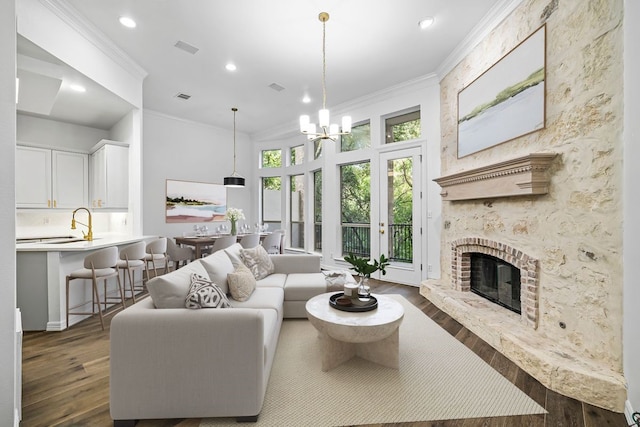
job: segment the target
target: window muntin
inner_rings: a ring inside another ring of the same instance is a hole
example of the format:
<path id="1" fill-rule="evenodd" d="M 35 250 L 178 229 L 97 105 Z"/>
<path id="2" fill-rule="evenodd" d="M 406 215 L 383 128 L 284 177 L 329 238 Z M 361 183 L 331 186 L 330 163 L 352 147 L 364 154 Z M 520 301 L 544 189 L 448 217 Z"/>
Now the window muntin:
<path id="1" fill-rule="evenodd" d="M 420 138 L 421 133 L 420 110 L 417 111 L 385 119 L 385 144 L 411 140 Z"/>
<path id="2" fill-rule="evenodd" d="M 370 128 L 370 124 L 371 123 L 367 122 L 362 124 L 356 125 L 352 128 L 351 134 L 347 135 L 343 135 L 341 138 L 341 150 L 342 152 L 358 150 L 358 149 L 369 148 L 371 145 Z"/>
<path id="3" fill-rule="evenodd" d="M 340 166 L 340 192 L 342 251 L 343 256 L 351 253 L 361 256 L 370 256 L 370 195 L 371 189 L 370 184 L 371 178 L 370 161 Z"/>
<path id="4" fill-rule="evenodd" d="M 304 185 L 304 175 L 292 175 L 290 178 L 290 216 L 291 220 L 290 241 L 291 247 L 296 248 L 304 249 L 304 223 L 305 219 L 304 202 L 305 200 L 304 196 L 305 192 Z"/>
<path id="5" fill-rule="evenodd" d="M 279 149 L 275 149 L 273 150 L 265 150 L 261 151 L 261 164 L 262 168 L 276 168 L 282 166 L 282 151 Z"/>

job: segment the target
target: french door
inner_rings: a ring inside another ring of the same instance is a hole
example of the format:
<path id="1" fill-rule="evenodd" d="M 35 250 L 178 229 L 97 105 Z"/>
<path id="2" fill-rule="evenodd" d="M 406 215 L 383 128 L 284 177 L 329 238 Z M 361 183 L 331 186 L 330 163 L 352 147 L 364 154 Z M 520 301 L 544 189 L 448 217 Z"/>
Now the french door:
<path id="1" fill-rule="evenodd" d="M 421 232 L 422 228 L 421 217 L 421 156 L 420 147 L 380 154 L 379 167 L 379 197 L 378 222 L 373 229 L 377 230 L 379 253 L 390 259 L 390 266 L 386 268 L 387 275 L 382 276 L 379 272 L 376 277 L 383 280 L 419 286 L 421 279 Z M 377 235 L 374 230 L 373 236 Z"/>

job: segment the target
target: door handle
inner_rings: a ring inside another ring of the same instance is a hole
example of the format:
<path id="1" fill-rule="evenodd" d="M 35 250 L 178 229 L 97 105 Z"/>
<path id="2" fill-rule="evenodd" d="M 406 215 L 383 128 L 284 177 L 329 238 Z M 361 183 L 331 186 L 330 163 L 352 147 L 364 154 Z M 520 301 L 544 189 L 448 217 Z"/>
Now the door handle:
<path id="1" fill-rule="evenodd" d="M 385 233 L 385 229 L 381 228 L 380 230 L 380 234 L 384 234 Z"/>

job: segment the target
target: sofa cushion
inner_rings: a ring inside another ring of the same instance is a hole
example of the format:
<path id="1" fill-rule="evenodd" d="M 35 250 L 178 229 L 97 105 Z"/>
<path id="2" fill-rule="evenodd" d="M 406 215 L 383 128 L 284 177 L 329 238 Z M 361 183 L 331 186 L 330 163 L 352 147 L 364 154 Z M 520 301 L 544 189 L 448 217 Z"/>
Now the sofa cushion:
<path id="1" fill-rule="evenodd" d="M 229 294 L 229 289 L 227 275 L 234 271 L 234 266 L 231 260 L 224 250 L 220 250 L 206 257 L 200 259 L 200 260 L 207 272 L 211 281 L 220 287 L 225 293 Z"/>
<path id="2" fill-rule="evenodd" d="M 284 288 L 285 283 L 288 275 L 284 274 L 275 273 L 271 274 L 260 280 L 257 280 L 256 287 L 275 287 Z"/>
<path id="3" fill-rule="evenodd" d="M 156 308 L 184 308 L 187 295 L 191 286 L 191 274 L 196 273 L 201 276 L 206 277 L 208 276 L 207 272 L 202 264 L 198 261 L 194 261 L 179 269 L 163 275 L 152 278 L 147 283 L 147 288 Z"/>
<path id="4" fill-rule="evenodd" d="M 200 276 L 196 273 L 192 273 L 191 278 L 191 285 L 185 301 L 185 306 L 190 309 L 211 308 L 227 308 L 231 307 L 224 291 L 207 277 Z"/>
<path id="5" fill-rule="evenodd" d="M 284 290 L 285 294 L 285 300 L 292 301 L 305 301 L 317 295 L 327 292 L 327 284 L 323 273 L 294 273 L 287 276 Z"/>
<path id="6" fill-rule="evenodd" d="M 238 301 L 247 301 L 256 288 L 256 282 L 255 278 L 249 269 L 242 264 L 238 264 L 233 272 L 228 274 L 228 283 L 230 292 L 232 298 Z"/>
<path id="7" fill-rule="evenodd" d="M 266 287 L 264 288 L 256 288 L 255 290 L 249 299 L 245 301 L 230 300 L 231 307 L 237 308 L 266 309 L 274 309 L 282 319 L 283 315 L 284 297 L 284 291 L 282 288 L 272 287 Z"/>
<path id="8" fill-rule="evenodd" d="M 274 265 L 265 249 L 260 245 L 253 248 L 241 249 L 240 252 L 242 261 L 251 271 L 256 279 L 259 280 L 264 278 L 274 272 Z"/>
<path id="9" fill-rule="evenodd" d="M 230 259 L 234 266 L 234 267 L 238 265 L 243 263 L 241 258 L 240 251 L 244 248 L 239 244 L 241 243 L 235 243 L 229 247 L 224 249 L 224 251 Z"/>

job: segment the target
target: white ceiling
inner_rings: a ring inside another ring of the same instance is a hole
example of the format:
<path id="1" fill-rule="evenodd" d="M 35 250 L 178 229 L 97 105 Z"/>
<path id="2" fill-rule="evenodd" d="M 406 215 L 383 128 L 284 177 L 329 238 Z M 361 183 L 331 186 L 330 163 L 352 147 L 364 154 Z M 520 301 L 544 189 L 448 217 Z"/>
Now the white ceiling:
<path id="1" fill-rule="evenodd" d="M 298 115 L 306 113 L 314 117 L 322 102 L 321 80 L 322 66 L 322 25 L 318 18 L 319 12 L 326 11 L 331 15 L 326 27 L 327 104 L 329 108 L 402 83 L 441 71 L 442 66 L 480 23 L 490 21 L 510 0 L 345 0 L 243 0 L 225 1 L 203 0 L 65 0 L 70 5 L 146 70 L 148 75 L 144 83 L 144 108 L 185 119 L 227 128 L 232 127 L 231 107 L 237 107 L 237 130 L 251 134 L 284 125 L 297 126 Z M 80 117 L 68 97 L 58 96 L 49 117 L 104 128 L 112 118 Z M 124 14 L 138 21 L 135 30 L 119 25 L 118 18 Z M 19 54 L 25 55 L 38 49 L 23 39 L 18 46 Z M 428 16 L 435 17 L 435 24 L 426 30 L 419 30 L 418 21 Z M 179 40 L 199 48 L 193 55 L 174 46 Z M 227 72 L 224 65 L 230 61 L 237 65 L 237 72 Z M 112 94 L 108 105 L 115 108 L 128 106 L 117 103 Z M 186 101 L 175 97 L 179 92 L 192 96 Z M 301 100 L 306 93 L 311 97 L 312 103 L 303 104 Z M 285 88 L 277 92 L 269 87 L 273 83 Z M 86 111 L 86 102 L 78 101 L 75 105 Z"/>

